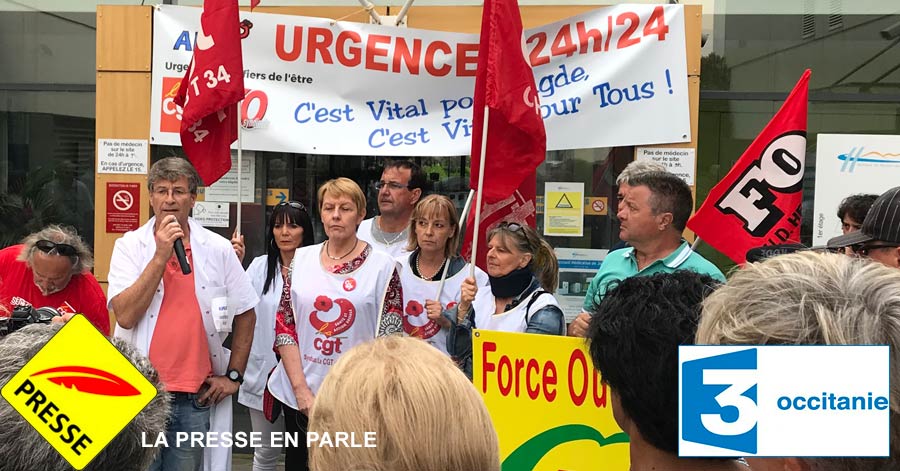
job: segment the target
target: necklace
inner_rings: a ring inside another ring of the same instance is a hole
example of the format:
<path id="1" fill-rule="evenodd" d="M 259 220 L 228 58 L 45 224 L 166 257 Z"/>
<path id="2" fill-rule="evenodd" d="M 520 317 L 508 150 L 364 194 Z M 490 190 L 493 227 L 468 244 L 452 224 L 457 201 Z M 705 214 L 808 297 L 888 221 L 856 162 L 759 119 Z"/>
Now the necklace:
<path id="1" fill-rule="evenodd" d="M 407 232 L 407 228 L 405 228 L 400 232 L 395 235 L 394 238 L 389 241 L 386 236 L 387 232 L 383 231 L 377 222 L 373 224 L 373 236 L 376 232 L 379 233 L 383 243 L 387 246 L 390 246 L 398 242 Z"/>
<path id="2" fill-rule="evenodd" d="M 419 264 L 420 254 L 417 254 L 415 260 L 415 266 L 416 270 L 421 278 L 427 281 L 432 281 L 442 270 L 447 259 L 445 258 L 443 259 L 441 264 L 435 272 L 435 273 L 430 276 L 425 276 L 420 268 Z"/>
<path id="3" fill-rule="evenodd" d="M 353 247 L 347 253 L 342 256 L 338 257 L 332 256 L 329 252 L 329 245 L 330 247 L 329 241 L 325 241 L 325 247 L 326 255 L 329 259 L 337 261 L 343 259 L 351 254 L 357 247 L 359 243 L 359 239 L 357 239 Z"/>

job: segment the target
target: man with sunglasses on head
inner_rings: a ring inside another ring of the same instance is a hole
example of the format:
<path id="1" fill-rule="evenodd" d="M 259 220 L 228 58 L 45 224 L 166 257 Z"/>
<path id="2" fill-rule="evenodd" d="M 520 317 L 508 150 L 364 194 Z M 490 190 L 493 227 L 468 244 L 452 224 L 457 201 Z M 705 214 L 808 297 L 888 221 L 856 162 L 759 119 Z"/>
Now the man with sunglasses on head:
<path id="1" fill-rule="evenodd" d="M 8 315 L 17 307 L 30 306 L 34 308 L 53 307 L 63 315 L 52 320 L 56 322 L 65 322 L 76 313 L 81 313 L 107 337 L 110 331 L 110 317 L 106 306 L 107 300 L 100 286 L 90 270 L 93 266 L 93 258 L 90 249 L 72 229 L 54 225 L 50 225 L 26 237 L 21 244 L 8 247 L 0 251 L 0 315 Z"/>
<path id="2" fill-rule="evenodd" d="M 409 221 L 415 207 L 425 190 L 426 180 L 421 168 L 410 160 L 393 160 L 386 163 L 380 180 L 374 184 L 378 192 L 377 199 L 379 210 L 379 215 L 361 222 L 357 231 L 358 238 L 368 243 L 377 250 L 385 251 L 395 257 L 409 253 L 406 249 L 409 235 Z"/>
<path id="3" fill-rule="evenodd" d="M 828 249 L 838 249 L 850 247 L 854 254 L 872 259 L 892 268 L 900 268 L 900 187 L 895 187 L 880 195 L 871 206 L 859 231 L 852 232 L 834 238 L 828 241 L 827 245 Z"/>

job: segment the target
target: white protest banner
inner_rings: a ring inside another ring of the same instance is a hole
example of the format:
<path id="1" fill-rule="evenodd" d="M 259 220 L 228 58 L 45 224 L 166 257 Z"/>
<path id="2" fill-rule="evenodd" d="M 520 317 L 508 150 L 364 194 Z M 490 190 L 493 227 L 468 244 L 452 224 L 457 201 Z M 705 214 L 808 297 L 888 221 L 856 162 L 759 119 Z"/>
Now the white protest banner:
<path id="1" fill-rule="evenodd" d="M 318 154 L 422 156 L 466 155 L 470 152 L 472 101 L 479 36 L 283 15 L 241 12 L 246 95 L 241 107 L 242 119 L 252 127 L 243 137 L 244 149 Z M 548 135 L 548 150 L 649 144 L 690 141 L 690 131 L 683 9 L 681 5 L 617 5 L 524 32 L 523 49 L 532 64 Z M 151 144 L 179 145 L 180 110 L 172 100 L 189 61 L 199 24 L 200 8 L 161 5 L 154 14 L 151 132 Z"/>
<path id="2" fill-rule="evenodd" d="M 879 195 L 889 189 L 900 185 L 900 136 L 888 135 L 819 134 L 817 138 L 813 234 L 813 244 L 817 246 L 825 244 L 830 238 L 841 235 L 841 222 L 837 217 L 837 209 L 840 203 L 845 197 L 855 194 L 872 194 Z"/>

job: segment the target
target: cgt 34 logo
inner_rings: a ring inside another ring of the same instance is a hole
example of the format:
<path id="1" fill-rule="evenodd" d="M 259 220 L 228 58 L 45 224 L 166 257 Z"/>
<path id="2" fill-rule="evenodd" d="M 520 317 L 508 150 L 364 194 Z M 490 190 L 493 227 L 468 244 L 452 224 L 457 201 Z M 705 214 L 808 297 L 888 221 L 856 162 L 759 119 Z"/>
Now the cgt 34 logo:
<path id="1" fill-rule="evenodd" d="M 174 99 L 178 92 L 182 79 L 173 77 L 163 77 L 162 88 L 162 96 L 160 122 L 160 132 L 180 133 L 182 119 L 182 108 L 175 103 Z M 268 95 L 262 90 L 245 89 L 245 96 L 240 105 L 240 117 L 242 125 L 245 129 L 260 128 L 264 120 L 268 106 Z"/>

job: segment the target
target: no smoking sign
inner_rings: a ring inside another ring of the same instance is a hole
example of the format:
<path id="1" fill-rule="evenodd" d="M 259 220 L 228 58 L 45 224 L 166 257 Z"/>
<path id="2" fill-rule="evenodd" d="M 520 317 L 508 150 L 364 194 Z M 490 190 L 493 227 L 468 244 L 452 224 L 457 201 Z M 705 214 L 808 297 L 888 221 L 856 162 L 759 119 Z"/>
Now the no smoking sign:
<path id="1" fill-rule="evenodd" d="M 140 188 L 140 183 L 126 183 L 108 182 L 106 194 L 107 196 L 107 206 L 106 233 L 123 233 L 139 228 Z"/>

